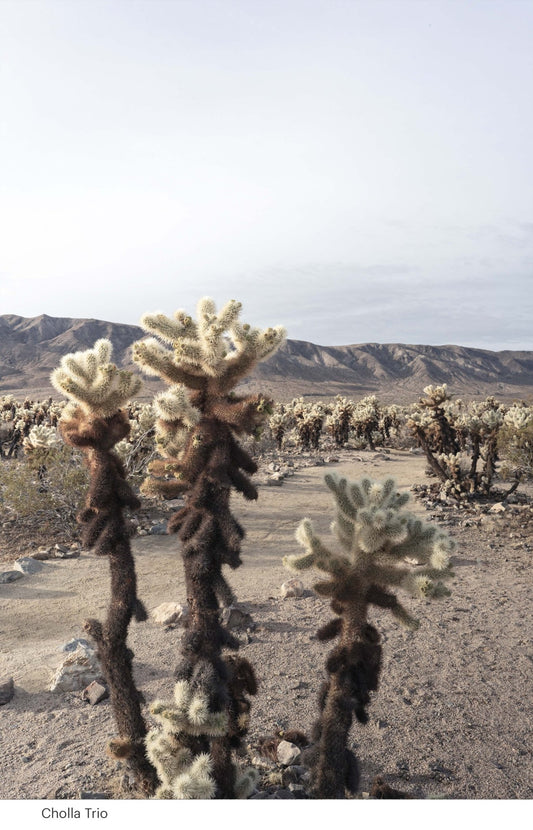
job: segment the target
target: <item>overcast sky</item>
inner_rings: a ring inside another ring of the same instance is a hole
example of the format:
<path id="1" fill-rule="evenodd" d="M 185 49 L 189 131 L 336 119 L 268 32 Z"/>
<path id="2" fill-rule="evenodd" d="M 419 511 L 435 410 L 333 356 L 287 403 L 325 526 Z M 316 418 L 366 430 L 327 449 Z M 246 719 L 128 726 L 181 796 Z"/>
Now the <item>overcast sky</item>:
<path id="1" fill-rule="evenodd" d="M 257 326 L 285 324 L 290 338 L 332 345 L 367 342 L 450 343 L 493 349 L 533 349 L 533 0 L 137 0 L 0 0 L 0 314 L 82 317 L 137 323 L 144 311 L 194 310 L 198 299 L 208 294 L 220 304 L 233 297 L 244 302 L 243 319 Z"/>

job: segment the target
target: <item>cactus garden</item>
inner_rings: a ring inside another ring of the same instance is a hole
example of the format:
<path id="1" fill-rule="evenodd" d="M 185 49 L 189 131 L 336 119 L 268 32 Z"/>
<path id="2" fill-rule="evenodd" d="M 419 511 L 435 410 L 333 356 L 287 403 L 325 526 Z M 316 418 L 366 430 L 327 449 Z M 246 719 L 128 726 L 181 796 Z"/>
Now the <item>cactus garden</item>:
<path id="1" fill-rule="evenodd" d="M 531 607 L 530 590 L 533 409 L 525 401 L 459 400 L 446 385 L 425 387 L 411 404 L 384 404 L 377 395 L 310 400 L 300 396 L 278 402 L 266 394 L 248 394 L 243 383 L 251 369 L 277 351 L 286 336 L 282 326 L 258 329 L 241 320 L 241 304 L 232 300 L 219 309 L 205 297 L 192 312 L 148 313 L 141 320 L 146 336 L 132 346 L 133 370 L 115 366 L 111 342 L 101 338 L 90 349 L 64 355 L 51 377 L 57 394 L 46 401 L 0 397 L 0 621 L 1 625 L 0 740 L 5 771 L 0 787 L 2 798 L 101 799 L 502 799 L 531 797 Z M 161 384 L 154 397 L 141 394 L 146 376 Z"/>

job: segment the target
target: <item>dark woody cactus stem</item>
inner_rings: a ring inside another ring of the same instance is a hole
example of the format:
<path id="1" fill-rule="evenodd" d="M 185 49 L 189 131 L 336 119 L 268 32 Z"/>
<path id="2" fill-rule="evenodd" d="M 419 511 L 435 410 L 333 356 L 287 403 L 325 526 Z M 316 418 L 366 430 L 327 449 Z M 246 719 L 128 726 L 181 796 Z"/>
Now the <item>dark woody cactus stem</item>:
<path id="1" fill-rule="evenodd" d="M 98 658 L 109 687 L 111 703 L 119 735 L 109 743 L 111 757 L 127 759 L 140 791 L 147 795 L 153 793 L 157 780 L 155 769 L 147 759 L 144 746 L 146 727 L 141 713 L 140 696 L 133 679 L 132 654 L 126 643 L 129 624 L 133 616 L 138 621 L 146 621 L 147 615 L 144 606 L 137 596 L 136 576 L 124 508 L 136 509 L 141 505 L 127 482 L 124 467 L 112 448 L 130 432 L 129 420 L 123 411 L 110 412 L 122 397 L 124 403 L 139 387 L 139 382 L 128 373 L 124 375 L 109 363 L 111 344 L 100 340 L 92 350 L 63 358 L 62 367 L 53 374 L 54 385 L 79 403 L 67 407 L 59 423 L 60 432 L 66 443 L 81 450 L 90 475 L 90 483 L 84 508 L 77 517 L 82 527 L 82 543 L 98 555 L 109 557 L 111 580 L 111 599 L 105 623 L 89 618 L 83 628 L 96 641 Z"/>
<path id="2" fill-rule="evenodd" d="M 249 705 L 247 697 L 256 693 L 256 679 L 248 661 L 222 653 L 224 649 L 237 650 L 240 643 L 220 623 L 221 605 L 232 600 L 232 593 L 221 570 L 226 565 L 235 570 L 241 563 L 240 552 L 244 531 L 230 511 L 231 490 L 236 490 L 249 500 L 257 499 L 257 491 L 249 478 L 257 469 L 252 457 L 238 444 L 237 436 L 254 434 L 272 406 L 263 396 L 236 396 L 232 390 L 257 362 L 276 350 L 286 336 L 282 328 L 261 331 L 239 322 L 240 304 L 232 300 L 217 313 L 213 301 L 206 297 L 198 305 L 197 322 L 180 310 L 170 319 L 161 314 L 146 315 L 141 322 L 145 329 L 170 343 L 173 351 L 164 348 L 154 338 L 134 344 L 133 357 L 145 371 L 164 378 L 171 388 L 156 397 L 154 404 L 158 416 L 157 439 L 163 458 L 149 465 L 151 476 L 142 487 L 146 494 L 170 496 L 185 494 L 186 504 L 170 518 L 167 530 L 180 538 L 189 611 L 188 628 L 182 642 L 181 659 L 175 673 L 177 681 L 173 704 L 157 703 L 151 710 L 163 729 L 151 732 L 147 739 L 148 754 L 158 768 L 161 784 L 156 795 L 161 798 L 233 798 L 247 795 L 254 778 L 237 770 L 232 761 L 232 751 L 238 748 L 247 728 Z"/>

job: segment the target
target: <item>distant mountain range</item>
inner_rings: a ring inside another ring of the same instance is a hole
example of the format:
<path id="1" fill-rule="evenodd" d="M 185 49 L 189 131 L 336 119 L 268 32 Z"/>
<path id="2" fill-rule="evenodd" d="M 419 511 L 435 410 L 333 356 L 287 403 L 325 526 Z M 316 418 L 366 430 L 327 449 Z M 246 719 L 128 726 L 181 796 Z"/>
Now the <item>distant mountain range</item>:
<path id="1" fill-rule="evenodd" d="M 242 386 L 248 391 L 261 391 L 277 400 L 286 401 L 302 394 L 310 399 L 329 399 L 339 393 L 355 399 L 374 393 L 385 403 L 415 401 L 427 384 L 447 384 L 451 393 L 469 400 L 492 394 L 505 401 L 520 398 L 533 401 L 533 351 L 494 351 L 450 345 L 439 346 L 371 343 L 341 346 L 321 346 L 305 341 L 288 340 L 278 352 L 258 366 Z M 92 347 L 97 339 L 105 337 L 113 342 L 115 363 L 134 369 L 129 348 L 133 342 L 146 336 L 141 327 L 89 319 L 56 318 L 46 315 L 30 318 L 13 315 L 0 315 L 0 394 L 12 393 L 17 397 L 30 395 L 34 400 L 57 394 L 50 385 L 49 376 L 64 354 Z M 141 397 L 149 397 L 163 385 L 147 376 Z"/>

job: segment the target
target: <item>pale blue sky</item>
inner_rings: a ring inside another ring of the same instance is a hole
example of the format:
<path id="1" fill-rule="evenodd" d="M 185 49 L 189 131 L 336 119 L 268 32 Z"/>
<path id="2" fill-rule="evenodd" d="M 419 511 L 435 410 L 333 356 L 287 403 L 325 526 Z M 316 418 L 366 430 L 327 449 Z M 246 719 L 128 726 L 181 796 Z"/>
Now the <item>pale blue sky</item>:
<path id="1" fill-rule="evenodd" d="M 0 313 L 85 317 L 136 323 L 144 311 L 194 310 L 199 297 L 210 294 L 220 304 L 233 297 L 244 302 L 243 318 L 256 325 L 285 324 L 290 337 L 329 345 L 366 342 L 453 343 L 490 348 L 533 348 L 531 320 L 533 309 L 533 0 L 62 0 L 0 0 Z"/>

